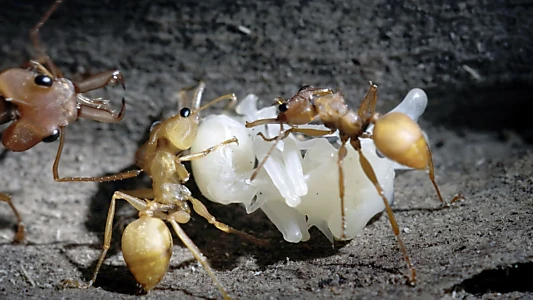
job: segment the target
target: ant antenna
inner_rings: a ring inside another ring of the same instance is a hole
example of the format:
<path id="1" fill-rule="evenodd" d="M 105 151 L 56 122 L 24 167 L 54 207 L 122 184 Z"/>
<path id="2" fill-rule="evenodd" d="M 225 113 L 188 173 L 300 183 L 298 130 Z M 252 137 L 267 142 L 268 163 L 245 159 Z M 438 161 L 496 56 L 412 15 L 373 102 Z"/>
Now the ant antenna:
<path id="1" fill-rule="evenodd" d="M 37 24 L 31 29 L 30 34 L 30 38 L 38 55 L 38 62 L 43 62 L 52 70 L 50 70 L 54 77 L 57 75 L 56 68 L 51 59 L 46 53 L 45 49 L 41 45 L 39 35 L 39 30 L 50 17 L 57 9 L 63 0 L 56 0 Z"/>

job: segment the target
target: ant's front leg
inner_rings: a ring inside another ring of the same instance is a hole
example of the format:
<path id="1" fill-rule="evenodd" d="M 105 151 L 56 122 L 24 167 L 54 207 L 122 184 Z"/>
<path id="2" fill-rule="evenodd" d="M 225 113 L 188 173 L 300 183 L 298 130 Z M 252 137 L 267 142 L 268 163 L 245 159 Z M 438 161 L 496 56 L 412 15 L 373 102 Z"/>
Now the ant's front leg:
<path id="1" fill-rule="evenodd" d="M 187 161 L 195 160 L 206 156 L 210 153 L 222 147 L 232 143 L 236 143 L 238 146 L 238 139 L 235 137 L 232 138 L 224 141 L 214 146 L 207 148 L 207 149 L 200 152 L 187 155 L 183 156 L 177 158 L 177 163 L 181 164 L 182 162 Z"/>
<path id="2" fill-rule="evenodd" d="M 53 176 L 55 181 L 58 182 L 102 182 L 117 181 L 135 177 L 139 175 L 143 170 L 134 170 L 128 171 L 113 175 L 98 177 L 60 177 L 58 171 L 59 162 L 61 157 L 62 152 L 64 143 L 64 133 L 65 131 L 63 127 L 60 127 L 60 141 L 57 152 L 56 157 L 54 161 L 53 168 Z"/>
<path id="3" fill-rule="evenodd" d="M 75 83 L 76 93 L 82 93 L 90 91 L 104 87 L 111 84 L 112 85 L 121 84 L 124 90 L 125 88 L 125 82 L 123 77 L 119 70 L 115 70 L 111 71 L 103 72 L 86 79 L 79 82 Z"/>
<path id="4" fill-rule="evenodd" d="M 292 127 L 284 131 L 283 130 L 283 124 L 280 124 L 281 128 L 280 129 L 280 134 L 272 138 L 267 138 L 261 131 L 257 134 L 262 137 L 264 141 L 270 142 L 274 141 L 274 143 L 269 150 L 266 155 L 263 159 L 258 165 L 250 177 L 250 181 L 253 181 L 266 162 L 269 157 L 279 142 L 283 139 L 287 138 L 290 133 L 301 133 L 309 136 L 316 137 L 322 136 L 333 133 L 335 130 L 325 130 L 309 128 L 304 128 Z"/>

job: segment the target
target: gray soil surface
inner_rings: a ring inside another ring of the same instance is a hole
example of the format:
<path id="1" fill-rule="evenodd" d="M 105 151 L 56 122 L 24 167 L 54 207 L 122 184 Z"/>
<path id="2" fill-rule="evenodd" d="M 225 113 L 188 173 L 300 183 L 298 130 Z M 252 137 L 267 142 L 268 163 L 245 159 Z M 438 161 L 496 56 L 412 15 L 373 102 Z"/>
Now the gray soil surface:
<path id="1" fill-rule="evenodd" d="M 431 139 L 438 184 L 446 198 L 461 192 L 467 199 L 447 209 L 432 210 L 440 205 L 425 172 L 405 172 L 396 176 L 394 209 L 408 250 L 419 274 L 416 288 L 405 284 L 406 267 L 385 215 L 380 217 L 351 242 L 332 245 L 315 229 L 308 243 L 288 244 L 262 213 L 247 215 L 242 207 L 207 204 L 211 212 L 226 224 L 272 241 L 265 249 L 219 231 L 196 216 L 183 228 L 206 256 L 231 295 L 238 299 L 392 298 L 485 298 L 533 298 L 533 220 L 533 126 L 529 117 L 532 107 L 533 7 L 529 1 L 463 1 L 450 5 L 433 0 L 411 1 L 237 1 L 220 5 L 218 1 L 85 1 L 67 0 L 44 26 L 41 36 L 48 52 L 67 78 L 78 78 L 117 67 L 125 74 L 127 90 L 108 89 L 106 95 L 118 100 L 123 96 L 127 99 L 127 113 L 122 123 L 113 125 L 83 120 L 68 126 L 60 171 L 63 176 L 112 174 L 133 167 L 134 154 L 153 121 L 175 109 L 174 93 L 203 79 L 207 84 L 206 99 L 234 91 L 240 99 L 250 92 L 259 95 L 263 105 L 269 105 L 274 97 L 294 94 L 303 83 L 341 89 L 355 108 L 371 80 L 379 85 L 379 111 L 386 111 L 399 102 L 410 88 L 421 87 L 429 94 L 429 106 L 420 123 Z M 41 144 L 23 153 L 2 152 L 0 156 L 0 191 L 11 194 L 27 225 L 28 245 L 12 245 L 15 221 L 6 204 L 0 205 L 0 299 L 137 299 L 158 299 L 221 298 L 211 280 L 179 241 L 175 242 L 171 267 L 160 284 L 146 296 L 135 295 L 138 289 L 123 260 L 118 243 L 114 243 L 94 286 L 88 289 L 59 289 L 62 279 L 89 280 L 102 244 L 105 217 L 112 193 L 119 189 L 132 189 L 146 184 L 146 178 L 115 183 L 55 183 L 50 172 L 58 144 Z M 0 68 L 15 68 L 34 54 L 27 34 L 51 1 L 4 1 L 0 5 Z M 121 204 L 119 220 L 126 221 L 132 210 Z M 125 222 L 117 226 L 116 242 Z"/>

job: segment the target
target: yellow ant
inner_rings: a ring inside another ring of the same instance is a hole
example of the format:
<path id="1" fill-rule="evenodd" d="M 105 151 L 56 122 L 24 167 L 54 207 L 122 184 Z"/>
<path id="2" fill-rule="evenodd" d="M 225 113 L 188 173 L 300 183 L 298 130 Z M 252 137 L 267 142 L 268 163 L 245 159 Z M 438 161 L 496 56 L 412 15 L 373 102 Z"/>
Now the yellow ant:
<path id="1" fill-rule="evenodd" d="M 186 107 L 181 109 L 178 114 L 161 122 L 152 128 L 147 142 L 140 147 L 136 155 L 136 164 L 152 178 L 152 188 L 129 191 L 116 191 L 112 197 L 106 222 L 103 249 L 91 280 L 87 284 L 66 280 L 64 285 L 85 288 L 91 286 L 95 281 L 111 242 L 116 199 L 123 199 L 139 211 L 139 219 L 129 224 L 123 232 L 122 241 L 122 250 L 125 262 L 139 284 L 147 292 L 157 285 L 167 271 L 172 253 L 172 235 L 163 221 L 168 221 L 180 239 L 202 265 L 222 294 L 225 299 L 229 299 L 227 292 L 212 270 L 206 258 L 178 224 L 189 222 L 191 212 L 190 203 L 195 212 L 224 233 L 234 233 L 259 243 L 264 242 L 216 220 L 199 200 L 193 197 L 185 184 L 189 179 L 189 173 L 182 162 L 201 158 L 221 147 L 239 141 L 234 137 L 198 153 L 182 155 L 193 144 L 198 128 L 200 111 L 218 102 L 226 100 L 236 103 L 236 96 L 232 94 L 223 95 L 200 107 L 201 98 L 206 85 L 202 81 L 194 92 L 192 110 Z M 180 96 L 183 100 L 185 91 L 181 90 Z"/>
<path id="2" fill-rule="evenodd" d="M 339 193 L 341 205 L 342 233 L 341 240 L 346 238 L 346 229 L 344 205 L 344 175 L 342 165 L 342 160 L 347 154 L 346 143 L 349 142 L 359 155 L 359 161 L 365 174 L 375 187 L 382 199 L 394 233 L 397 239 L 401 251 L 410 271 L 409 282 L 412 286 L 416 284 L 416 271 L 412 264 L 400 235 L 400 231 L 389 203 L 378 181 L 375 173 L 371 165 L 362 152 L 360 138 L 369 138 L 373 140 L 378 150 L 386 157 L 403 165 L 416 169 L 429 171 L 429 177 L 442 204 L 448 205 L 443 199 L 434 177 L 434 167 L 430 149 L 419 125 L 406 115 L 398 112 L 393 112 L 382 116 L 374 111 L 377 100 L 377 86 L 370 82 L 370 87 L 357 112 L 350 109 L 345 102 L 343 95 L 330 89 L 304 86 L 292 97 L 288 100 L 277 99 L 278 108 L 280 112 L 276 118 L 262 119 L 246 123 L 247 128 L 268 124 L 280 124 L 280 134 L 270 139 L 259 133 L 264 140 L 276 142 L 251 176 L 252 181 L 268 158 L 271 152 L 279 141 L 285 138 L 291 133 L 300 133 L 310 136 L 321 136 L 333 133 L 338 130 L 341 143 L 338 152 Z M 306 128 L 300 128 L 296 126 L 307 124 L 315 120 L 319 120 L 330 130 L 325 130 Z M 449 202 L 452 203 L 465 197 L 459 194 Z M 373 133 L 365 132 L 368 127 L 374 125 Z M 286 130 L 283 129 L 284 123 L 292 127 Z"/>
<path id="3" fill-rule="evenodd" d="M 97 98 L 93 99 L 82 94 L 108 85 L 121 84 L 124 88 L 124 80 L 121 73 L 117 70 L 104 72 L 75 83 L 64 77 L 41 46 L 38 33 L 40 29 L 62 2 L 62 0 L 56 0 L 46 13 L 32 29 L 30 35 L 33 45 L 38 54 L 38 59 L 29 61 L 28 68 L 11 68 L 0 73 L 0 124 L 11 123 L 2 134 L 2 144 L 8 150 L 15 152 L 20 152 L 28 150 L 42 141 L 48 143 L 60 139 L 57 153 L 53 164 L 53 179 L 58 182 L 79 181 L 112 181 L 136 176 L 138 172 L 127 172 L 113 176 L 95 177 L 59 177 L 58 168 L 65 137 L 65 127 L 80 118 L 84 118 L 102 122 L 113 123 L 119 122 L 123 118 L 125 109 L 125 102 L 123 98 L 121 109 L 118 113 L 111 108 L 108 100 Z M 25 228 L 21 216 L 13 204 L 9 195 L 0 192 L 0 201 L 8 203 L 17 220 L 17 231 L 14 239 L 14 243 L 22 243 L 25 239 Z"/>

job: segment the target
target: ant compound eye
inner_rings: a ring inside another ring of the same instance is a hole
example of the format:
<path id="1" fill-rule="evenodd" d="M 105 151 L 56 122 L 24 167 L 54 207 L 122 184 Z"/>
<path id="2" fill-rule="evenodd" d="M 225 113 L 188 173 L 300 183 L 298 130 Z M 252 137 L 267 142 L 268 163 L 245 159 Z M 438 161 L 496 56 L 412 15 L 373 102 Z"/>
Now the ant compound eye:
<path id="1" fill-rule="evenodd" d="M 191 110 L 190 109 L 185 107 L 186 108 L 181 109 L 180 112 L 180 116 L 185 118 L 190 116 L 191 112 Z"/>
<path id="2" fill-rule="evenodd" d="M 53 83 L 53 81 L 51 77 L 47 75 L 42 74 L 36 76 L 34 81 L 36 85 L 47 87 L 51 87 Z"/>
<path id="3" fill-rule="evenodd" d="M 60 131 L 57 129 L 55 129 L 51 135 L 47 137 L 43 138 L 42 142 L 49 143 L 56 141 L 59 137 L 60 135 Z"/>
<path id="4" fill-rule="evenodd" d="M 278 108 L 281 113 L 282 111 L 282 113 L 287 111 L 288 110 L 288 106 L 287 103 L 283 103 L 279 105 Z"/>

